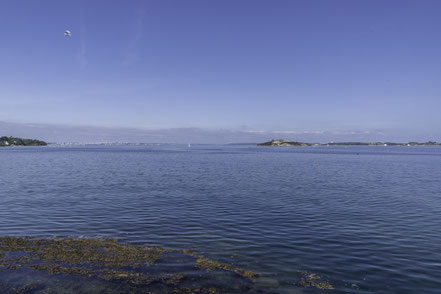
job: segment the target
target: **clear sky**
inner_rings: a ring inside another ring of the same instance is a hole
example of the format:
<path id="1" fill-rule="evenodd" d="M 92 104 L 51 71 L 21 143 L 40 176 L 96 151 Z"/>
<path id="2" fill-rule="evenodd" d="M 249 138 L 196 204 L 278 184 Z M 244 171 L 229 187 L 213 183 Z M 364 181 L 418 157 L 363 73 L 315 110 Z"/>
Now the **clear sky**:
<path id="1" fill-rule="evenodd" d="M 225 0 L 127 1 L 0 0 L 0 123 L 0 135 L 15 135 L 31 123 L 46 127 L 69 126 L 90 126 L 120 129 L 120 127 L 161 130 L 195 128 L 216 132 L 221 129 L 237 132 L 268 134 L 268 140 L 275 136 L 296 139 L 296 134 L 321 134 L 340 135 L 348 134 L 341 139 L 352 140 L 354 134 L 367 134 L 359 139 L 441 140 L 441 1 L 437 0 L 357 0 L 302 0 Z M 71 31 L 71 37 L 63 36 L 66 29 Z M 15 123 L 14 134 L 7 126 Z M 70 140 L 67 129 L 62 139 Z"/>

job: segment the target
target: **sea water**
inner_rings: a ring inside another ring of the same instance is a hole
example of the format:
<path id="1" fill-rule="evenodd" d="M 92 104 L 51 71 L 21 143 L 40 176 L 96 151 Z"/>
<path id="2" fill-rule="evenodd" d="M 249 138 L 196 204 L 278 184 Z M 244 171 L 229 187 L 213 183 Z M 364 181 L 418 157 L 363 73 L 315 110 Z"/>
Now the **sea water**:
<path id="1" fill-rule="evenodd" d="M 439 293 L 441 286 L 441 147 L 375 146 L 289 147 L 281 148 L 231 145 L 160 145 L 156 146 L 8 147 L 0 149 L 0 236 L 117 238 L 120 242 L 155 245 L 171 249 L 187 249 L 210 258 L 262 274 L 261 283 L 275 293 Z M 316 275 L 333 286 L 334 290 L 323 290 L 299 285 L 299 280 L 305 275 Z M 8 273 L 0 272 L 0 282 L 11 279 Z M 29 271 L 28 280 L 43 273 Z M 79 276 L 74 283 L 84 283 Z"/>

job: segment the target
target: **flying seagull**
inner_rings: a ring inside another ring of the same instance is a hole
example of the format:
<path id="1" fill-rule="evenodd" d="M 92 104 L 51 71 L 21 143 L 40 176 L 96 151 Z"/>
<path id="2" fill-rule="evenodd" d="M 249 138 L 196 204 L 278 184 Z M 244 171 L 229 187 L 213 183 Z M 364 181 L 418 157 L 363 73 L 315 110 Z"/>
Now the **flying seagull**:
<path id="1" fill-rule="evenodd" d="M 64 33 L 65 36 L 71 36 L 71 32 L 68 30 L 67 29 Z"/>

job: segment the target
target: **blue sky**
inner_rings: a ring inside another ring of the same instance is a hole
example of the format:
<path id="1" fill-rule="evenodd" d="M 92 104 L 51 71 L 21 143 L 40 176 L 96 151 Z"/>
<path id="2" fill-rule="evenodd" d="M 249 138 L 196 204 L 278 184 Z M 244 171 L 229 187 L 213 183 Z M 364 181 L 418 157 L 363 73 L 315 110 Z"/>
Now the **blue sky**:
<path id="1" fill-rule="evenodd" d="M 44 1 L 0 0 L 0 122 L 0 136 L 20 134 L 20 123 L 27 131 L 30 123 L 45 126 L 47 135 L 49 128 L 69 126 L 61 140 L 69 140 L 69 130 L 86 126 L 113 129 L 128 128 L 142 130 L 199 129 L 215 133 L 221 130 L 265 134 L 270 138 L 275 136 L 296 139 L 299 134 L 329 134 L 349 140 L 361 134 L 366 136 L 357 139 L 374 140 L 388 138 L 396 140 L 441 140 L 441 1 L 434 0 L 364 1 L 225 0 L 145 1 Z M 71 38 L 63 35 L 67 28 L 72 32 Z M 5 127 L 12 124 L 18 126 L 11 129 Z M 318 135 L 317 140 L 329 139 Z"/>

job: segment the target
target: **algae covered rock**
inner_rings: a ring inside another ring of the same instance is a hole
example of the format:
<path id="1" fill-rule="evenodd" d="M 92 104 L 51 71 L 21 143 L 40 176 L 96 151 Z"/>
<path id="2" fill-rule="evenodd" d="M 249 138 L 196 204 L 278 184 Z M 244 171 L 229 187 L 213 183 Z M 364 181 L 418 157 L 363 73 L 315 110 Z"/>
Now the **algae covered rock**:
<path id="1" fill-rule="evenodd" d="M 144 290 L 160 293 L 248 293 L 253 286 L 253 281 L 258 275 L 250 271 L 212 260 L 193 252 L 186 250 L 172 250 L 154 246 L 143 246 L 121 243 L 114 239 L 88 239 L 72 238 L 38 239 L 27 237 L 0 237 L 0 274 L 17 271 L 17 274 L 23 272 L 28 280 L 30 270 L 47 276 L 49 280 L 52 275 L 59 277 L 76 277 L 86 279 L 97 279 L 103 282 L 112 283 L 123 289 L 116 293 L 149 293 Z M 23 285 L 13 289 L 25 289 L 25 293 L 30 293 L 37 288 Z M 3 282 L 1 274 L 0 282 Z"/>
<path id="2" fill-rule="evenodd" d="M 185 249 L 177 250 L 167 249 L 156 246 L 138 245 L 122 243 L 114 239 L 63 238 L 39 239 L 28 237 L 0 237 L 0 293 L 44 294 L 53 293 L 61 294 L 66 293 L 132 293 L 136 294 L 155 293 L 273 293 L 276 288 L 278 292 L 283 288 L 278 280 L 260 275 L 250 270 L 214 260 Z M 332 285 L 314 273 L 302 272 L 296 286 L 306 288 L 333 289 Z"/>

